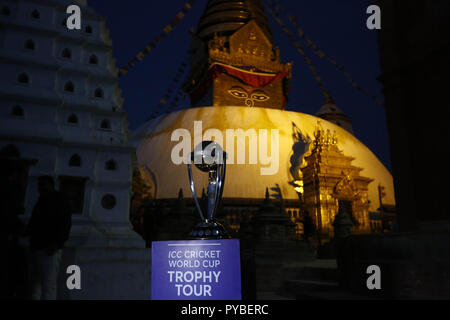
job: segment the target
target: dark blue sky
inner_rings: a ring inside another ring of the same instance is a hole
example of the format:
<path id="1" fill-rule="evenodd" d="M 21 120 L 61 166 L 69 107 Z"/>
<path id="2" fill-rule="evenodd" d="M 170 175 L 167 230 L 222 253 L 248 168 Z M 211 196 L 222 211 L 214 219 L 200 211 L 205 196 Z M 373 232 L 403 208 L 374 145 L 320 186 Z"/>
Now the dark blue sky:
<path id="1" fill-rule="evenodd" d="M 381 86 L 376 79 L 380 72 L 376 31 L 366 29 L 366 10 L 370 2 L 358 0 L 285 0 L 281 2 L 292 15 L 296 16 L 305 32 L 326 54 L 345 66 L 357 83 L 370 92 L 381 97 Z M 128 114 L 130 129 L 134 129 L 145 121 L 169 87 L 181 63 L 186 57 L 190 42 L 189 28 L 195 27 L 205 7 L 207 0 L 196 0 L 195 5 L 170 34 L 141 62 L 119 81 L 123 91 L 124 107 Z M 187 0 L 132 0 L 126 1 L 92 0 L 87 3 L 99 14 L 106 17 L 114 48 L 114 54 L 119 67 L 125 65 L 171 21 L 184 5 Z M 387 131 L 384 109 L 369 98 L 354 89 L 342 74 L 326 61 L 317 57 L 312 51 L 307 49 L 307 53 L 314 63 L 337 104 L 353 121 L 355 135 L 372 150 L 387 167 L 391 169 Z M 280 47 L 283 62 L 294 62 L 293 76 L 287 109 L 311 114 L 315 114 L 319 109 L 323 100 L 320 90 L 303 60 L 277 23 L 269 16 L 274 37 L 275 44 Z M 180 104 L 187 106 L 189 102 L 187 99 Z"/>

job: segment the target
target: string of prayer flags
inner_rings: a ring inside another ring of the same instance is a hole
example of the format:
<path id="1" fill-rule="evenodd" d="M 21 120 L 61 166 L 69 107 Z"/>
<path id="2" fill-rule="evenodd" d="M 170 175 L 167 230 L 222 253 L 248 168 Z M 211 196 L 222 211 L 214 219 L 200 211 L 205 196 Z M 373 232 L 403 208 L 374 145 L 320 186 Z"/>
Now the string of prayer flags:
<path id="1" fill-rule="evenodd" d="M 155 37 L 148 45 L 127 63 L 127 65 L 119 69 L 119 77 L 120 77 L 128 73 L 130 69 L 134 67 L 136 63 L 142 61 L 146 55 L 150 53 L 162 39 L 172 31 L 175 27 L 185 16 L 187 12 L 191 9 L 195 2 L 195 0 L 188 0 L 183 7 L 171 21 L 168 25 L 165 26 L 159 36 Z"/>
<path id="2" fill-rule="evenodd" d="M 302 46 L 299 41 L 297 41 L 295 37 L 290 30 L 286 27 L 284 23 L 276 11 L 269 7 L 267 9 L 274 19 L 277 21 L 281 28 L 286 34 L 302 57 L 304 61 L 307 65 L 318 85 L 326 101 L 331 100 L 331 95 L 326 88 L 324 83 L 322 79 L 318 73 L 312 61 L 306 54 Z"/>
<path id="3" fill-rule="evenodd" d="M 350 74 L 346 71 L 345 67 L 341 65 L 334 59 L 328 56 L 308 37 L 304 31 L 300 26 L 296 17 L 286 12 L 286 10 L 279 2 L 275 2 L 272 0 L 266 0 L 266 3 L 271 7 L 277 12 L 282 12 L 286 14 L 288 19 L 293 25 L 296 29 L 298 36 L 304 39 L 307 45 L 312 49 L 315 54 L 321 58 L 326 60 L 336 67 L 340 71 L 344 74 L 350 84 L 358 90 L 375 101 L 378 105 L 384 106 L 384 102 L 380 98 L 376 96 L 371 94 L 361 86 L 356 83 L 352 78 Z"/>
<path id="4" fill-rule="evenodd" d="M 180 98 L 184 99 L 183 91 L 181 88 L 177 88 L 180 81 L 183 76 L 186 72 L 188 66 L 189 52 L 188 50 L 188 55 L 183 61 L 177 71 L 168 88 L 156 107 L 152 112 L 150 118 L 153 118 L 160 114 L 173 110 L 178 104 Z"/>

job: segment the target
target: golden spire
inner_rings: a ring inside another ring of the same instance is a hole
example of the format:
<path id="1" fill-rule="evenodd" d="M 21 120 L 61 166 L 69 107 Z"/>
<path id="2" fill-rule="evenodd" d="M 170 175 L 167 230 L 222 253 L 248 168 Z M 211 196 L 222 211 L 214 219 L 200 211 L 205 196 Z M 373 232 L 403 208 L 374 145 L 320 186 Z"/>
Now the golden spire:
<path id="1" fill-rule="evenodd" d="M 314 150 L 320 149 L 318 150 L 322 152 L 322 149 L 327 149 L 330 147 L 336 147 L 338 143 L 338 139 L 336 133 L 336 131 L 331 132 L 329 129 L 325 130 L 323 128 L 319 120 L 317 122 L 314 134 Z"/>
<path id="2" fill-rule="evenodd" d="M 193 35 L 191 63 L 191 71 L 187 81 L 184 86 L 184 90 L 191 95 L 191 106 L 240 106 L 274 108 L 283 109 L 287 101 L 288 83 L 291 76 L 291 64 L 282 64 L 280 60 L 280 52 L 273 44 L 271 31 L 260 0 L 209 0 L 204 14 L 200 20 L 197 33 Z"/>
<path id="3" fill-rule="evenodd" d="M 215 33 L 217 33 L 221 36 L 228 36 L 251 20 L 255 20 L 258 25 L 259 25 L 270 41 L 272 41 L 272 34 L 270 29 L 268 20 L 265 14 L 260 0 L 244 0 L 240 1 L 232 0 L 209 0 L 204 13 L 199 22 L 197 35 L 203 40 L 209 40 L 213 38 Z"/>

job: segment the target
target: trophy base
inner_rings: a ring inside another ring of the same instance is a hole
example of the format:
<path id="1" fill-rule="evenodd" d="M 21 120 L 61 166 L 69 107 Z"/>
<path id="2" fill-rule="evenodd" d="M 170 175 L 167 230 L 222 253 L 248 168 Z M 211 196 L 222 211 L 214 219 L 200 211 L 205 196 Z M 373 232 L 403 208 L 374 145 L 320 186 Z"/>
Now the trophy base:
<path id="1" fill-rule="evenodd" d="M 223 225 L 218 222 L 214 220 L 204 220 L 196 225 L 192 231 L 190 232 L 188 236 L 190 240 L 197 240 L 218 239 L 229 239 L 231 238 L 228 234 Z"/>

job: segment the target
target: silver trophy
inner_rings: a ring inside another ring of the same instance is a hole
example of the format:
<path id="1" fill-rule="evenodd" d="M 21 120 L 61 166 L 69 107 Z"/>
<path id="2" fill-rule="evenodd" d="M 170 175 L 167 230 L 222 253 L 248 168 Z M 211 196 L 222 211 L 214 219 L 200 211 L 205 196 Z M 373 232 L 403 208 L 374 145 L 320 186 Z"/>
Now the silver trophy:
<path id="1" fill-rule="evenodd" d="M 190 187 L 196 207 L 202 220 L 190 233 L 189 236 L 192 239 L 217 239 L 230 238 L 224 227 L 218 222 L 214 218 L 222 197 L 223 189 L 225 180 L 226 166 L 226 154 L 220 145 L 212 141 L 204 141 L 195 147 L 191 155 L 191 161 L 188 161 L 188 172 Z M 192 168 L 192 161 L 198 169 L 204 172 L 208 172 L 207 202 L 206 217 L 203 212 L 199 203 L 195 189 Z"/>

